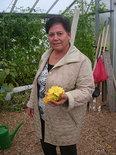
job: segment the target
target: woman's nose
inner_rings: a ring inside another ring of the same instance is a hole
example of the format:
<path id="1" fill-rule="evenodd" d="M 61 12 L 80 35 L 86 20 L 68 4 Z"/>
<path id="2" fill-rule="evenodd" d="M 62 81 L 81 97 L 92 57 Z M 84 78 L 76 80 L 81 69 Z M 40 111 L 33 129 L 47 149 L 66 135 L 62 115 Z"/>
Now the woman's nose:
<path id="1" fill-rule="evenodd" d="M 54 34 L 54 40 L 58 40 L 58 35 L 56 34 Z"/>

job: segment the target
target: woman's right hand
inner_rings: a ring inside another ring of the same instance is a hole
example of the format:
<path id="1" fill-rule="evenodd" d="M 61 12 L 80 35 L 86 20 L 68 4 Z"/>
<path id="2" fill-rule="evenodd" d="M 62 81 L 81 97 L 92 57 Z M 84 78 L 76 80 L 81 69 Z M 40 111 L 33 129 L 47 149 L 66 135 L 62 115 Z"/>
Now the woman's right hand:
<path id="1" fill-rule="evenodd" d="M 34 109 L 33 108 L 29 108 L 28 106 L 27 110 L 27 114 L 31 117 L 33 117 L 34 113 Z"/>

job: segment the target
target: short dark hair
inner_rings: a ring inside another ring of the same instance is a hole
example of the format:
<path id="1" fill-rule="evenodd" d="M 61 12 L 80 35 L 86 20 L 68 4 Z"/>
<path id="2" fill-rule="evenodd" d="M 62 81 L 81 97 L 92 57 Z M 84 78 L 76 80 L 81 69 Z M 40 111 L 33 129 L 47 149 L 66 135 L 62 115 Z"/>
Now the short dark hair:
<path id="1" fill-rule="evenodd" d="M 63 26 L 66 32 L 71 32 L 71 27 L 70 20 L 66 17 L 59 15 L 55 15 L 57 16 L 52 16 L 52 17 L 48 19 L 45 25 L 45 29 L 47 34 L 48 34 L 49 30 L 54 24 L 59 23 Z"/>

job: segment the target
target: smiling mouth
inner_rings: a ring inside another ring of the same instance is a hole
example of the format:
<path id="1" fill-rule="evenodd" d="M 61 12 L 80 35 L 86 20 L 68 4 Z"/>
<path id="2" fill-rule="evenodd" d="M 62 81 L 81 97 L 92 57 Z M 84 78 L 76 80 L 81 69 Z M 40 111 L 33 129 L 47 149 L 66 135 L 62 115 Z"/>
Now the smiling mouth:
<path id="1" fill-rule="evenodd" d="M 53 45 L 57 46 L 61 45 L 61 43 L 53 43 Z"/>

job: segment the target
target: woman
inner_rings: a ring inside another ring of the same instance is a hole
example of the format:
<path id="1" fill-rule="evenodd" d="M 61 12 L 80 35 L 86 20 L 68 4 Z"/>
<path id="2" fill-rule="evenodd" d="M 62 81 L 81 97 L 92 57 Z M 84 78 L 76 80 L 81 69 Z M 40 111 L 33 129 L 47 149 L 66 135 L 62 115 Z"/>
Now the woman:
<path id="1" fill-rule="evenodd" d="M 36 129 L 41 140 L 42 147 L 45 155 L 56 155 L 56 146 L 60 146 L 61 155 L 77 155 L 76 145 L 79 141 L 80 130 L 81 130 L 83 120 L 86 110 L 87 103 L 91 98 L 94 89 L 94 85 L 92 72 L 90 60 L 83 54 L 74 46 L 70 43 L 71 35 L 71 28 L 69 20 L 65 17 L 59 16 L 54 16 L 49 19 L 46 23 L 45 28 L 48 35 L 48 40 L 51 48 L 44 53 L 41 59 L 37 73 L 34 80 L 31 94 L 30 99 L 27 105 L 28 107 L 28 114 L 31 116 L 35 116 Z M 45 96 L 45 91 L 49 89 L 52 86 L 59 86 L 63 88 L 65 92 L 61 97 L 60 101 L 56 101 L 52 100 L 52 101 L 46 104 L 43 103 L 43 99 Z"/>

